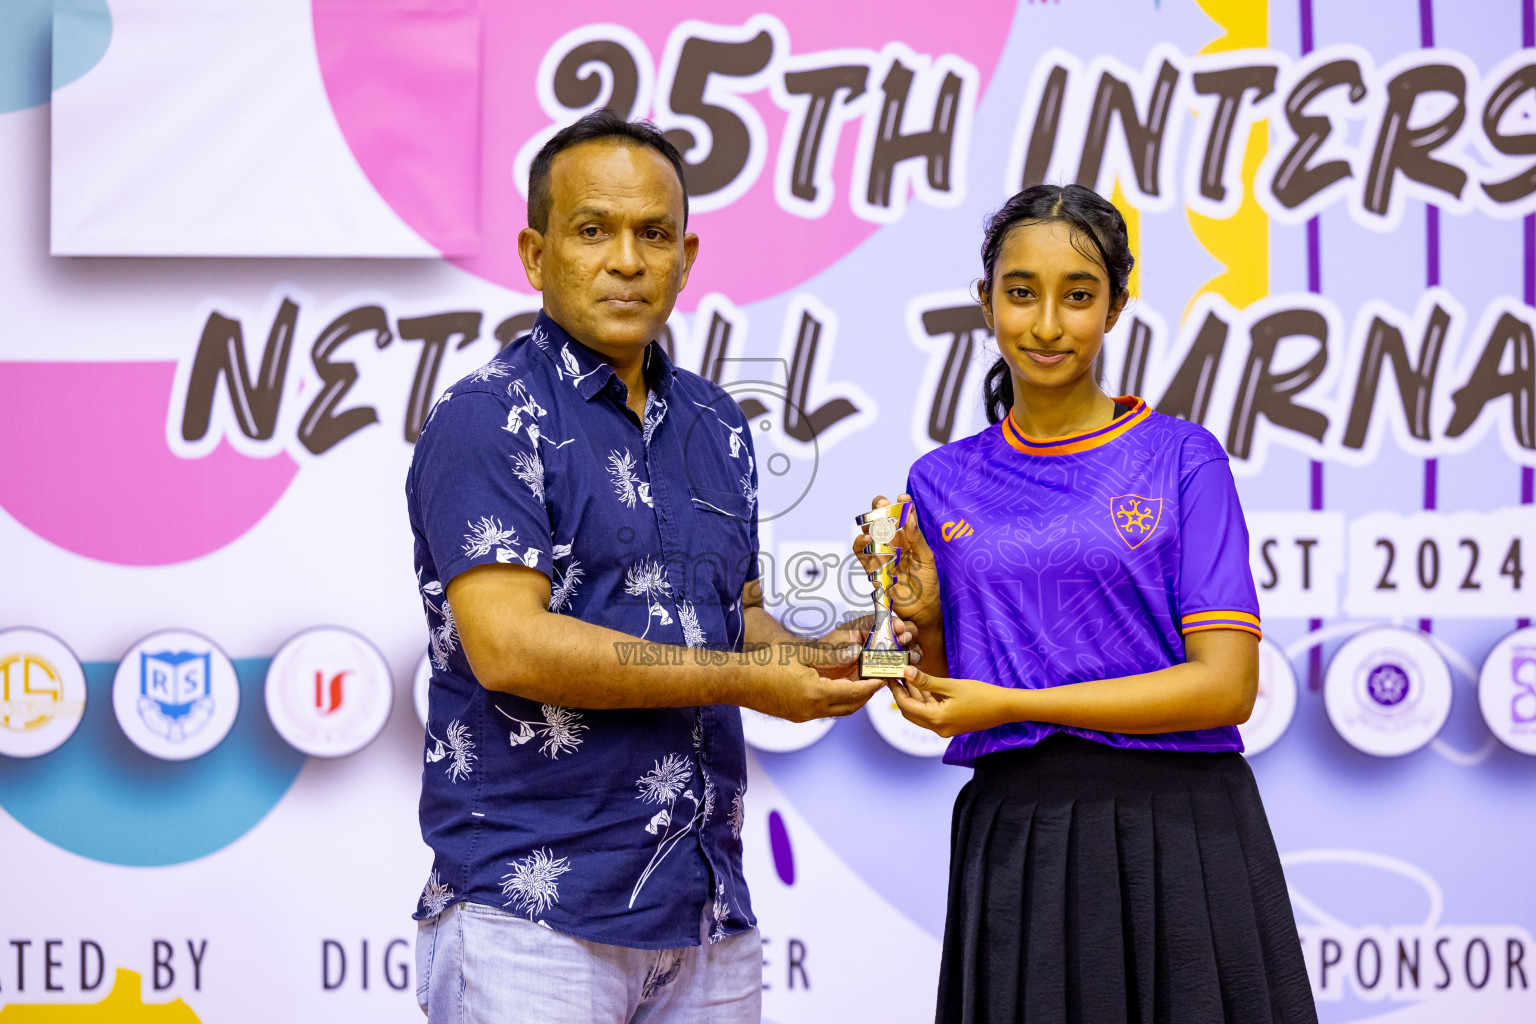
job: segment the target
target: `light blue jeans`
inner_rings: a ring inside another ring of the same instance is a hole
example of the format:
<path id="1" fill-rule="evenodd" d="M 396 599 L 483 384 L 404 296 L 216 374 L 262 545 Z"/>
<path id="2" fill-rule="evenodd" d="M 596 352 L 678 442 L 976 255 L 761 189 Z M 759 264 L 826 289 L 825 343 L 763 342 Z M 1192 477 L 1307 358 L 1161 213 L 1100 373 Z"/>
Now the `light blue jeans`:
<path id="1" fill-rule="evenodd" d="M 762 945 L 757 929 L 715 943 L 656 951 L 602 944 L 571 937 L 490 906 L 461 902 L 418 924 L 416 954 L 417 999 L 431 1024 L 722 1024 L 759 1024 L 761 1011 Z"/>

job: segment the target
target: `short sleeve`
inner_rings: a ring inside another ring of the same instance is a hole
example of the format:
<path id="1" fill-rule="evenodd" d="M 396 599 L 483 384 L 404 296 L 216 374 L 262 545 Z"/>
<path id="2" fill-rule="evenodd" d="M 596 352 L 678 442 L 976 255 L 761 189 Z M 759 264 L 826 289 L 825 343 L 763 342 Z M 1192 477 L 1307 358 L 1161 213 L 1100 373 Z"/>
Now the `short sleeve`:
<path id="1" fill-rule="evenodd" d="M 514 431 L 512 411 L 492 394 L 474 391 L 446 396 L 433 411 L 416 445 L 411 472 L 422 532 L 442 585 L 477 565 L 503 563 L 525 565 L 552 576 L 550 520 L 544 502 L 544 468 L 535 433 L 525 429 Z"/>
<path id="2" fill-rule="evenodd" d="M 1250 568 L 1247 530 L 1235 485 L 1227 461 L 1219 458 L 1204 462 L 1187 475 L 1180 488 L 1181 560 L 1179 578 L 1180 631 L 1184 634 L 1211 629 L 1238 629 L 1261 635 L 1258 602 Z"/>

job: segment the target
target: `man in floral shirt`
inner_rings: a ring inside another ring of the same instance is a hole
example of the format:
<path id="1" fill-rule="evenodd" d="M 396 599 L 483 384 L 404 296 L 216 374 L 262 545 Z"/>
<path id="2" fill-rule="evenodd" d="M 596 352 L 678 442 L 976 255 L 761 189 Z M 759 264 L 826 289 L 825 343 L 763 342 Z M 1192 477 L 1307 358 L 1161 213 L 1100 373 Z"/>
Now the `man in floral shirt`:
<path id="1" fill-rule="evenodd" d="M 530 170 L 529 224 L 518 240 L 529 283 L 543 293 L 543 310 L 531 332 L 443 394 L 420 435 L 406 487 L 434 664 L 420 815 L 435 863 L 418 905 L 418 998 L 432 1021 L 758 1021 L 762 951 L 740 865 L 746 757 L 737 705 L 795 720 L 852 713 L 880 686 L 853 678 L 857 632 L 844 631 L 835 646 L 802 644 L 764 612 L 757 582 L 756 467 L 748 422 L 719 387 L 674 365 L 656 342 L 697 253 L 677 151 L 653 128 L 603 111 L 562 130 L 541 150 Z M 766 659 L 738 653 L 762 642 L 783 645 Z"/>

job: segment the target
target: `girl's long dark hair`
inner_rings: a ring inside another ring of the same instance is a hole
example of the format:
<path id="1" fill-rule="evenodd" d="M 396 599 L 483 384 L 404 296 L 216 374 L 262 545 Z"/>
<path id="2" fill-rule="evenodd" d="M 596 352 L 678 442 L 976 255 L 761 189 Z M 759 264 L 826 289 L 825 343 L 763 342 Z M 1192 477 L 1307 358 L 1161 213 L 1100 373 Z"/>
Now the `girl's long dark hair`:
<path id="1" fill-rule="evenodd" d="M 979 285 L 981 296 L 990 297 L 996 262 L 1005 239 L 1013 228 L 1027 224 L 1060 221 L 1071 225 L 1073 245 L 1086 257 L 1100 263 L 1109 275 L 1112 301 L 1127 292 L 1127 281 L 1134 262 L 1124 219 L 1114 205 L 1089 188 L 1074 184 L 1061 186 L 1040 183 L 1020 191 L 988 218 L 981 252 L 984 275 Z M 996 424 L 1007 416 L 1014 403 L 1013 381 L 1009 365 L 1000 357 L 985 375 L 984 398 L 988 422 Z"/>

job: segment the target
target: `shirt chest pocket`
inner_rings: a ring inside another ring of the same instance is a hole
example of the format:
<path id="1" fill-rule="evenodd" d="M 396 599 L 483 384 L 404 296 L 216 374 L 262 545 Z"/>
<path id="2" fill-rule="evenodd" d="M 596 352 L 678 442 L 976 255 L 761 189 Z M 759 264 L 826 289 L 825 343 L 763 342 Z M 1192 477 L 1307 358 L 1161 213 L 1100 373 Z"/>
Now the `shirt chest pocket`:
<path id="1" fill-rule="evenodd" d="M 695 486 L 690 488 L 693 530 L 691 568 L 695 593 L 706 594 L 712 588 L 716 590 L 724 607 L 738 599 L 752 565 L 755 524 L 753 506 L 741 493 Z"/>

